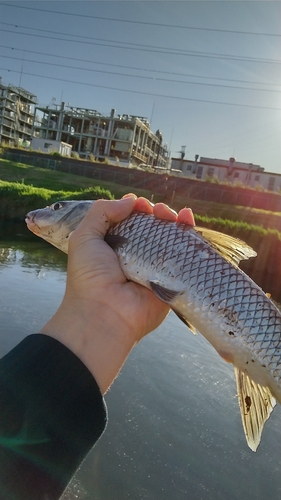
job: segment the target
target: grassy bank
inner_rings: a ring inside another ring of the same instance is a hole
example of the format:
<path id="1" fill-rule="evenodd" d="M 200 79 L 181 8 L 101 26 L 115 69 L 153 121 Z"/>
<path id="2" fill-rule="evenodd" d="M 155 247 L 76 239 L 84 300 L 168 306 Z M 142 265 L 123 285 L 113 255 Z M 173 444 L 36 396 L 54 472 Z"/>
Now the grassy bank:
<path id="1" fill-rule="evenodd" d="M 8 160 L 0 159 L 0 219 L 4 220 L 9 219 L 24 219 L 25 214 L 29 211 L 52 203 L 58 200 L 77 199 L 92 199 L 101 198 L 110 199 L 119 198 L 128 192 L 128 188 L 124 186 L 115 185 L 109 182 L 103 182 L 102 184 L 96 180 L 74 175 L 27 165 Z M 151 198 L 151 192 L 144 190 L 137 190 L 137 195 Z"/>
<path id="2" fill-rule="evenodd" d="M 98 198 L 113 199 L 114 198 L 110 191 L 106 189 L 98 187 L 87 188 L 74 191 L 54 190 L 43 188 L 39 188 L 21 183 L 16 182 L 0 181 L 0 220 L 15 219 L 24 219 L 25 214 L 31 210 L 51 204 L 57 200 L 80 199 L 94 199 Z"/>
<path id="3" fill-rule="evenodd" d="M 7 160 L 0 159 L 0 202 L 1 218 L 23 218 L 27 211 L 52 203 L 60 199 L 64 200 L 71 199 L 119 198 L 129 191 L 129 187 L 106 182 L 102 182 L 84 177 L 32 166 Z M 201 202 L 197 200 L 186 200 L 182 198 L 174 198 L 172 206 L 177 210 L 187 205 L 191 207 L 195 215 L 197 224 L 215 228 L 223 232 L 227 232 L 245 238 L 245 233 L 256 233 L 255 241 L 269 234 L 281 240 L 281 213 L 275 213 L 243 207 L 237 207 L 209 202 Z M 156 197 L 149 191 L 141 189 L 133 189 L 138 196 L 144 196 L 155 201 L 162 201 L 160 197 Z"/>
<path id="4" fill-rule="evenodd" d="M 194 212 L 197 225 L 208 227 L 237 237 L 244 240 L 258 252 L 258 257 L 245 262 L 241 267 L 266 291 L 271 292 L 274 298 L 281 301 L 281 269 L 280 265 L 281 245 L 281 214 L 243 207 L 237 207 L 221 204 L 181 198 L 174 198 L 172 206 L 177 210 L 185 206 L 191 207 Z M 0 213 L 2 220 L 13 219 L 24 219 L 26 213 L 31 210 L 48 205 L 60 199 L 70 199 L 119 198 L 129 191 L 129 187 L 78 176 L 17 163 L 6 160 L 0 160 Z M 150 191 L 134 189 L 135 194 L 151 199 L 154 195 Z M 154 196 L 153 201 L 163 201 L 158 197 Z"/>
<path id="5" fill-rule="evenodd" d="M 0 158 L 0 179 L 3 181 L 16 182 L 27 185 L 32 185 L 33 187 L 42 188 L 54 191 L 60 191 L 75 192 L 78 190 L 84 190 L 88 188 L 102 188 L 110 191 L 116 199 L 121 197 L 128 192 L 128 187 L 104 181 L 102 183 L 96 179 L 61 172 L 37 167 Z M 152 194 L 150 191 L 142 189 L 135 189 L 137 196 L 144 196 L 150 199 Z"/>
<path id="6" fill-rule="evenodd" d="M 1 159 L 0 164 L 0 219 L 4 220 L 11 219 L 23 219 L 28 211 L 45 206 L 59 200 L 78 199 L 90 199 L 103 198 L 110 199 L 119 198 L 128 192 L 128 187 L 107 182 L 102 182 L 84 177 L 36 167 Z M 208 227 L 230 234 L 246 241 L 258 251 L 261 242 L 265 237 L 270 241 L 270 245 L 281 246 L 281 214 L 243 207 L 235 207 L 223 204 L 204 202 L 189 199 L 187 204 L 183 198 L 175 198 L 172 206 L 177 210 L 186 205 L 191 207 L 195 215 L 197 225 Z M 155 197 L 150 191 L 133 189 L 138 196 L 144 196 L 155 201 L 162 201 L 159 197 Z"/>
<path id="7" fill-rule="evenodd" d="M 13 182 L 46 190 L 52 191 L 57 200 L 64 195 L 66 191 L 66 197 L 78 192 L 82 194 L 86 189 L 93 188 L 102 188 L 109 191 L 116 199 L 121 197 L 131 189 L 129 187 L 104 181 L 102 183 L 98 180 L 32 166 L 3 159 L 0 159 L 0 178 L 2 181 Z M 212 224 L 215 223 L 214 219 L 218 219 L 220 227 L 222 225 L 221 220 L 240 222 L 250 225 L 260 226 L 266 229 L 276 229 L 281 232 L 281 213 L 275 213 L 259 209 L 208 202 L 203 202 L 196 200 L 179 197 L 166 196 L 165 200 L 148 190 L 134 188 L 134 192 L 139 196 L 144 196 L 150 199 L 153 197 L 153 201 L 163 201 L 168 202 L 176 211 L 185 206 L 190 206 L 201 224 L 209 219 L 202 219 L 202 217 L 206 217 L 210 218 Z M 53 199 L 50 192 L 47 198 L 46 192 L 42 198 L 38 190 L 38 198 L 34 198 L 34 203 L 42 203 L 32 208 L 40 206 L 48 200 Z M 18 191 L 20 196 L 28 190 Z M 88 192 L 89 197 L 95 197 L 95 195 Z M 97 196 L 100 197 L 99 190 Z"/>

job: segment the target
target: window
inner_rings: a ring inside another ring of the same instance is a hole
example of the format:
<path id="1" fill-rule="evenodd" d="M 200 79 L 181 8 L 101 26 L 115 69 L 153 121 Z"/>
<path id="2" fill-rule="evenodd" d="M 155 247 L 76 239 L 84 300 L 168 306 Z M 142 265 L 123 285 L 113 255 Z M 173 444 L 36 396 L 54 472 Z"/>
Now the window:
<path id="1" fill-rule="evenodd" d="M 207 175 L 210 179 L 211 178 L 214 176 L 214 169 L 213 167 L 209 167 L 207 171 Z"/>
<path id="2" fill-rule="evenodd" d="M 254 180 L 258 182 L 260 180 L 260 176 L 259 175 L 255 175 L 255 176 Z"/>
<path id="3" fill-rule="evenodd" d="M 234 174 L 234 178 L 239 178 L 239 172 L 235 172 Z"/>
<path id="4" fill-rule="evenodd" d="M 203 168 L 202 166 L 198 166 L 196 174 L 196 178 L 199 179 L 203 178 L 202 177 Z"/>
<path id="5" fill-rule="evenodd" d="M 44 148 L 47 149 L 51 146 L 53 145 L 50 143 L 44 143 Z"/>
<path id="6" fill-rule="evenodd" d="M 270 177 L 269 180 L 268 186 L 268 190 L 269 190 L 273 191 L 274 189 L 275 179 L 274 177 Z"/>
<path id="7" fill-rule="evenodd" d="M 183 172 L 186 172 L 191 171 L 192 165 L 190 164 L 186 165 L 184 165 L 183 168 Z"/>

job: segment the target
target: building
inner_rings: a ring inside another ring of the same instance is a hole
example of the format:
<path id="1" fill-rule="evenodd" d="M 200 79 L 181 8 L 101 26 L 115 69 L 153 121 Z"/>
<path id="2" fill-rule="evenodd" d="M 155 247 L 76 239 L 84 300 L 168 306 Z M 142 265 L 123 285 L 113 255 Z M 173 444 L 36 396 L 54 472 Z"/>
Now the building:
<path id="1" fill-rule="evenodd" d="M 261 166 L 250 163 L 237 162 L 234 157 L 227 160 L 216 159 L 204 157 L 200 157 L 196 155 L 194 160 L 189 160 L 182 158 L 171 158 L 171 173 L 176 173 L 189 178 L 221 182 L 228 182 L 235 185 L 242 185 L 258 189 L 262 188 L 270 191 L 281 192 L 281 174 L 266 172 Z"/>
<path id="2" fill-rule="evenodd" d="M 81 158 L 88 158 L 92 155 L 97 159 L 101 161 L 107 158 L 120 164 L 128 165 L 133 164 L 137 165 L 141 164 L 153 167 L 165 167 L 168 159 L 168 151 L 167 146 L 163 144 L 162 133 L 158 130 L 155 134 L 151 132 L 149 123 L 146 118 L 129 115 L 116 115 L 113 109 L 108 117 L 95 110 L 81 108 L 69 107 L 63 103 L 59 106 L 55 105 L 48 107 L 36 107 L 34 112 L 33 131 L 33 136 L 49 141 L 63 142 L 72 145 L 72 151 L 78 153 Z"/>
<path id="3" fill-rule="evenodd" d="M 72 146 L 66 143 L 58 141 L 52 140 L 47 140 L 40 138 L 33 137 L 31 141 L 31 146 L 34 150 L 49 154 L 56 152 L 57 152 L 63 156 L 69 156 L 70 158 L 72 151 Z"/>
<path id="4" fill-rule="evenodd" d="M 0 76 L 0 143 L 5 143 L 12 146 L 24 145 L 29 146 L 32 135 L 32 128 L 34 112 L 34 107 L 37 102 L 37 97 L 21 87 L 17 87 L 10 85 L 4 85 Z"/>

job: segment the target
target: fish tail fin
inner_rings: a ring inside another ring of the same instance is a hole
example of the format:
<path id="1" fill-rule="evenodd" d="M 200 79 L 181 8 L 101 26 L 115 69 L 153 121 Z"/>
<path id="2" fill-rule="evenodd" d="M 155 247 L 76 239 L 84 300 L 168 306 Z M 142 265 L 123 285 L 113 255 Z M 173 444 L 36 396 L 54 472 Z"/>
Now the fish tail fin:
<path id="1" fill-rule="evenodd" d="M 237 387 L 238 397 L 243 426 L 248 446 L 254 451 L 256 451 L 259 445 L 264 425 L 276 405 L 276 401 L 268 387 L 261 386 L 253 381 L 247 374 L 235 367 L 234 366 Z"/>

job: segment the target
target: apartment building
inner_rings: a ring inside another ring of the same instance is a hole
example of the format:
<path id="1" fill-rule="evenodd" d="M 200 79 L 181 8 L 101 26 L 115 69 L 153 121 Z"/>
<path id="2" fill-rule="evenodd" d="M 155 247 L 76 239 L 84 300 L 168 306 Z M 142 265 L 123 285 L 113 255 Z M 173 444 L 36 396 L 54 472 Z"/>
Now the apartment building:
<path id="1" fill-rule="evenodd" d="M 36 96 L 23 88 L 10 85 L 4 85 L 0 76 L 0 143 L 4 142 L 9 145 L 24 145 L 29 146 L 32 135 L 32 128 L 34 112 L 34 107 L 37 102 Z"/>
<path id="2" fill-rule="evenodd" d="M 111 110 L 110 114 L 106 116 L 95 110 L 67 106 L 63 103 L 58 106 L 54 104 L 50 107 L 35 107 L 33 126 L 33 136 L 48 141 L 56 141 L 71 144 L 73 152 L 77 152 L 81 158 L 88 158 L 92 155 L 99 160 L 109 159 L 125 165 L 134 164 L 143 164 L 154 167 L 166 167 L 168 156 L 167 145 L 163 144 L 162 134 L 159 130 L 154 134 L 150 129 L 150 125 L 147 119 L 143 117 L 128 115 L 116 115 L 115 110 Z"/>
<path id="3" fill-rule="evenodd" d="M 189 160 L 182 158 L 172 158 L 171 163 L 171 173 L 175 172 L 179 175 L 194 179 L 209 180 L 217 180 L 220 182 L 229 182 L 235 185 L 243 185 L 258 189 L 262 188 L 270 191 L 281 192 L 281 175 L 276 173 L 266 172 L 262 166 L 249 163 L 238 162 L 234 157 L 227 160 L 204 157 L 200 157 L 196 155 L 194 160 Z"/>

